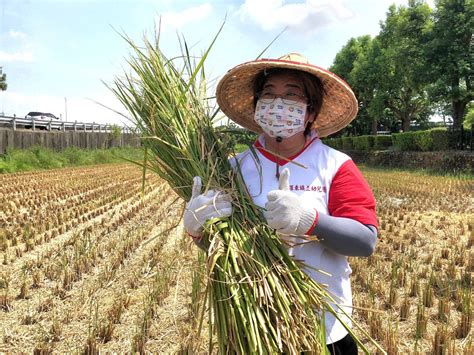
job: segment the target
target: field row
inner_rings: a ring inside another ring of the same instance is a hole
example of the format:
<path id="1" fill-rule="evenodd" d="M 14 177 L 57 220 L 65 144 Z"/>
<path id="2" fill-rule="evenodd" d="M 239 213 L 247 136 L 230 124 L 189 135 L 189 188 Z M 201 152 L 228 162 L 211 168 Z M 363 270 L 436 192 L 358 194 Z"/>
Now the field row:
<path id="1" fill-rule="evenodd" d="M 351 258 L 350 263 L 353 270 L 353 289 L 355 305 L 361 308 L 355 310 L 356 317 L 373 338 L 379 341 L 389 354 L 421 353 L 448 354 L 473 354 L 472 323 L 472 273 L 474 269 L 474 235 L 473 226 L 474 216 L 473 181 L 441 176 L 430 176 L 412 173 L 364 169 L 363 173 L 372 187 L 376 196 L 380 226 L 378 243 L 375 253 L 370 258 Z"/>
<path id="2" fill-rule="evenodd" d="M 172 191 L 153 176 L 147 176 L 143 196 L 141 171 L 135 167 L 124 165 L 111 165 L 92 168 L 80 168 L 5 176 L 1 178 L 8 193 L 1 198 L 11 202 L 7 211 L 2 211 L 2 269 L 0 276 L 0 321 L 3 340 L 0 351 L 86 352 L 93 353 L 99 350 L 116 352 L 152 350 L 156 351 L 176 351 L 189 345 L 188 337 L 193 333 L 187 330 L 196 314 L 191 305 L 189 292 L 196 251 L 180 226 L 182 205 Z M 34 184 L 22 184 L 34 180 Z"/>
<path id="3" fill-rule="evenodd" d="M 2 189 L 0 219 L 0 322 L 2 341 L 0 352 L 98 352 L 208 352 L 206 318 L 199 334 L 206 261 L 180 227 L 183 204 L 169 188 L 153 175 L 147 174 L 142 194 L 142 172 L 135 166 L 120 164 L 0 176 Z M 380 170 L 362 169 L 376 196 L 380 226 L 378 243 L 374 255 L 368 258 L 350 258 L 356 321 L 391 354 L 474 354 L 472 334 L 472 273 L 474 269 L 474 215 L 473 180 Z"/>

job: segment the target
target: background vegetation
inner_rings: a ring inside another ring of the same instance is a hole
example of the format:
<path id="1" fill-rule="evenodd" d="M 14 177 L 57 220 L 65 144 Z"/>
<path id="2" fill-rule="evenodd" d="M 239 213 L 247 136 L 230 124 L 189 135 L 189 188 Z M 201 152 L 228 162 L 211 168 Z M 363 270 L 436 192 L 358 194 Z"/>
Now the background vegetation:
<path id="1" fill-rule="evenodd" d="M 2 72 L 2 68 L 0 66 L 0 91 L 5 91 L 7 89 L 6 74 Z"/>
<path id="2" fill-rule="evenodd" d="M 350 135 L 375 134 L 377 130 L 385 130 L 395 132 L 411 130 L 415 127 L 428 127 L 430 115 L 436 114 L 446 120 L 451 120 L 454 128 L 460 129 L 468 111 L 473 109 L 468 104 L 474 99 L 472 81 L 474 57 L 472 50 L 472 31 L 474 27 L 474 2 L 470 0 L 437 0 L 433 11 L 423 0 L 410 0 L 407 6 L 390 6 L 385 21 L 381 21 L 381 29 L 378 35 L 373 38 L 367 35 L 349 39 L 347 43 L 338 53 L 330 70 L 343 78 L 354 90 L 359 102 L 359 117 L 350 125 L 339 133 L 339 136 Z M 472 125 L 472 112 L 468 116 Z"/>
<path id="3" fill-rule="evenodd" d="M 10 173 L 43 169 L 61 168 L 75 166 L 89 165 L 124 162 L 125 159 L 130 160 L 138 160 L 143 159 L 143 151 L 138 148 L 116 148 L 106 149 L 86 150 L 70 147 L 61 152 L 56 151 L 39 146 L 36 146 L 29 149 L 17 150 L 11 150 L 4 155 L 0 155 L 0 173 Z"/>

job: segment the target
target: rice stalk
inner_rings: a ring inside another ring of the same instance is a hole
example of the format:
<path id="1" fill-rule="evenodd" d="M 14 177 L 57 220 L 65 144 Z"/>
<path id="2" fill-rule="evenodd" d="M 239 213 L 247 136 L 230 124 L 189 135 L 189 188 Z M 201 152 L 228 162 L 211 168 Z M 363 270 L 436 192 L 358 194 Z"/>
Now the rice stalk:
<path id="1" fill-rule="evenodd" d="M 211 107 L 207 91 L 207 78 L 204 71 L 204 64 L 222 27 L 200 58 L 191 57 L 186 40 L 180 39 L 182 56 L 175 58 L 167 58 L 160 49 L 157 35 L 154 44 L 144 37 L 144 47 L 139 47 L 129 37 L 122 36 L 131 47 L 133 54 L 128 60 L 131 73 L 115 79 L 114 85 L 109 87 L 129 112 L 132 120 L 141 133 L 143 145 L 146 149 L 146 158 L 143 165 L 167 181 L 173 190 L 186 202 L 191 198 L 191 187 L 194 176 L 200 176 L 207 189 L 219 189 L 231 194 L 233 201 L 233 215 L 229 218 L 212 220 L 207 223 L 205 229 L 205 241 L 208 248 L 207 265 L 207 299 L 210 305 L 210 331 L 215 332 L 220 353 L 232 353 L 245 354 L 251 353 L 268 354 L 278 352 L 298 353 L 302 351 L 310 351 L 322 354 L 327 353 L 325 342 L 323 312 L 330 312 L 340 319 L 345 312 L 342 308 L 336 312 L 333 305 L 337 303 L 325 289 L 302 271 L 303 266 L 291 258 L 275 233 L 266 224 L 260 209 L 253 204 L 247 192 L 239 168 L 232 169 L 229 159 L 234 153 L 227 137 L 214 128 L 213 124 L 218 111 Z M 366 348 L 357 340 L 362 349 L 367 352 Z M 210 341 L 209 350 L 213 347 Z"/>

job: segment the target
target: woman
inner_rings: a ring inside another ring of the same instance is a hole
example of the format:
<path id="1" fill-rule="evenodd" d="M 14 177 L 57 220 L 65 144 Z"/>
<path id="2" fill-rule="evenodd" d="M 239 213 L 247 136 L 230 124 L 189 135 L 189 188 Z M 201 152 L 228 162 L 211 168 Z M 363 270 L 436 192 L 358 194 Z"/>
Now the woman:
<path id="1" fill-rule="evenodd" d="M 278 59 L 266 59 L 244 63 L 230 70 L 221 80 L 217 88 L 217 100 L 221 109 L 227 116 L 240 125 L 260 134 L 254 146 L 256 154 L 246 151 L 239 155 L 234 162 L 239 164 L 248 190 L 255 204 L 265 208 L 264 215 L 269 226 L 277 231 L 289 248 L 289 254 L 309 265 L 305 271 L 315 280 L 328 286 L 328 290 L 339 304 L 344 306 L 347 313 L 351 313 L 352 298 L 349 276 L 351 272 L 347 256 L 369 256 L 374 252 L 377 236 L 377 224 L 374 198 L 370 188 L 349 156 L 323 144 L 320 139 L 343 128 L 357 115 L 357 101 L 350 87 L 334 74 L 311 64 L 299 54 L 292 53 Z M 233 210 L 228 196 L 212 190 L 202 195 L 199 177 L 194 180 L 193 196 L 186 209 L 184 217 L 184 227 L 199 242 L 204 221 L 217 216 L 229 216 Z M 331 314 L 325 314 L 325 321 L 328 350 L 334 354 L 357 354 L 357 344 L 340 322 Z"/>

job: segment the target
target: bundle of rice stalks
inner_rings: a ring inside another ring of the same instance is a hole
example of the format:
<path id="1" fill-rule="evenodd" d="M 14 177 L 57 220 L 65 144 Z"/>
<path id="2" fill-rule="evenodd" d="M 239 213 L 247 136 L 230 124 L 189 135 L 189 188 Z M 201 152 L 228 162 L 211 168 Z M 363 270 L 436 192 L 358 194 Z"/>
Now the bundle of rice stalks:
<path id="1" fill-rule="evenodd" d="M 232 195 L 234 209 L 231 218 L 213 220 L 207 224 L 205 234 L 208 245 L 207 269 L 208 275 L 208 295 L 212 317 L 211 326 L 216 334 L 220 353 L 261 354 L 280 352 L 297 353 L 304 350 L 319 353 L 326 353 L 323 314 L 328 311 L 340 317 L 330 303 L 336 303 L 324 288 L 306 275 L 301 268 L 289 255 L 277 236 L 266 224 L 261 212 L 251 201 L 237 167 L 233 169 L 228 158 L 233 154 L 230 142 L 214 128 L 213 122 L 218 111 L 210 107 L 204 65 L 206 59 L 217 35 L 200 59 L 194 60 L 189 53 L 187 43 L 181 39 L 182 57 L 169 59 L 160 50 L 158 40 L 151 42 L 145 38 L 143 47 L 138 47 L 130 38 L 124 37 L 133 50 L 133 54 L 128 61 L 132 73 L 116 79 L 112 90 L 127 109 L 141 134 L 146 153 L 145 166 L 163 178 L 183 200 L 188 201 L 191 196 L 191 187 L 194 176 L 200 176 L 207 189 L 220 189 Z"/>

